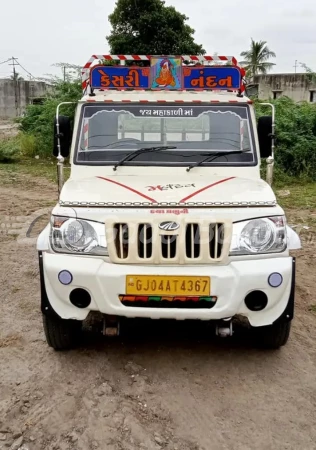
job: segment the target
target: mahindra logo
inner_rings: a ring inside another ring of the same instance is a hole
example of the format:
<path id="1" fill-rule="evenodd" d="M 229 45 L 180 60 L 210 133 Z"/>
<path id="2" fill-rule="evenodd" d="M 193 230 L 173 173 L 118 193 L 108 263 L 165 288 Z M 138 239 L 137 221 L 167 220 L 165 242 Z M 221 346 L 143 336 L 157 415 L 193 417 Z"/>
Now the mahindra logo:
<path id="1" fill-rule="evenodd" d="M 166 231 L 174 231 L 178 229 L 179 229 L 180 225 L 179 224 L 175 222 L 170 222 L 166 221 L 159 224 L 159 229 Z"/>

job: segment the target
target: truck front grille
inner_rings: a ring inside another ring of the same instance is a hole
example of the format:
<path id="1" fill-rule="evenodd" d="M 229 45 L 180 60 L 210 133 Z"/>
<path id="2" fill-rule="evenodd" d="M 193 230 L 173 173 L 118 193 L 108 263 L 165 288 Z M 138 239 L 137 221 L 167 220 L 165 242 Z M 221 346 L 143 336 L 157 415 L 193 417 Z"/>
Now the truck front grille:
<path id="1" fill-rule="evenodd" d="M 177 217 L 176 221 L 179 225 L 178 229 L 167 231 L 158 227 L 162 220 L 150 217 L 150 221 L 132 218 L 119 223 L 106 222 L 106 236 L 110 258 L 114 263 L 123 264 L 172 264 L 176 265 L 187 264 L 212 264 L 221 262 L 228 256 L 231 238 L 231 222 L 224 221 L 212 222 L 200 219 L 192 220 L 181 220 Z"/>
<path id="2" fill-rule="evenodd" d="M 137 238 L 138 246 L 138 254 L 139 258 L 146 260 L 146 259 L 150 259 L 152 257 L 153 245 L 153 240 L 152 227 L 149 223 L 145 223 L 143 224 L 139 224 L 138 229 L 138 234 Z"/>
<path id="3" fill-rule="evenodd" d="M 129 254 L 129 229 L 128 224 L 124 223 L 116 223 L 114 226 L 114 241 L 117 258 L 123 260 L 128 258 Z"/>
<path id="4" fill-rule="evenodd" d="M 185 246 L 186 256 L 191 259 L 199 258 L 200 254 L 200 245 L 201 247 L 200 238 L 200 228 L 198 224 L 191 223 L 186 226 Z"/>
<path id="5" fill-rule="evenodd" d="M 221 258 L 223 246 L 223 242 L 225 235 L 225 231 L 224 224 L 222 223 L 216 223 L 214 224 L 210 224 L 209 229 L 209 250 L 210 258 L 215 259 Z"/>
<path id="6" fill-rule="evenodd" d="M 172 260 L 176 258 L 177 250 L 177 240 L 178 236 L 176 235 L 162 235 L 160 236 L 161 240 L 161 254 L 162 258 L 168 260 Z"/>

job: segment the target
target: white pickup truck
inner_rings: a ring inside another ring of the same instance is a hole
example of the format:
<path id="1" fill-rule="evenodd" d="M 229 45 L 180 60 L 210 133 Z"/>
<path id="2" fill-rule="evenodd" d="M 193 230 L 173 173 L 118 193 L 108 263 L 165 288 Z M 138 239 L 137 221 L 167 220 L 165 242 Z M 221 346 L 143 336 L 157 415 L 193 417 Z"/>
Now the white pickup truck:
<path id="1" fill-rule="evenodd" d="M 39 236 L 37 246 L 39 256 L 41 287 L 41 306 L 47 343 L 56 350 L 70 348 L 78 344 L 83 321 L 94 312 L 102 313 L 104 320 L 102 330 L 106 334 L 118 334 L 121 317 L 138 318 L 215 321 L 218 336 L 232 335 L 234 319 L 241 315 L 252 328 L 257 342 L 265 347 L 278 348 L 287 342 L 294 312 L 295 262 L 288 250 L 299 246 L 299 238 L 287 225 L 283 209 L 278 204 L 270 186 L 273 166 L 274 114 L 260 118 L 257 125 L 252 101 L 246 97 L 242 81 L 243 73 L 233 58 L 230 66 L 204 65 L 214 57 L 190 57 L 191 65 L 183 66 L 184 57 L 154 57 L 149 67 L 104 65 L 102 59 L 145 59 L 149 56 L 94 56 L 86 65 L 83 72 L 84 95 L 77 105 L 74 123 L 57 111 L 54 152 L 58 159 L 60 198 L 53 210 L 50 223 Z M 260 163 L 262 158 L 268 158 L 268 183 L 260 178 Z M 63 160 L 69 156 L 71 166 L 70 178 L 63 184 Z M 93 65 L 94 59 L 102 64 Z"/>

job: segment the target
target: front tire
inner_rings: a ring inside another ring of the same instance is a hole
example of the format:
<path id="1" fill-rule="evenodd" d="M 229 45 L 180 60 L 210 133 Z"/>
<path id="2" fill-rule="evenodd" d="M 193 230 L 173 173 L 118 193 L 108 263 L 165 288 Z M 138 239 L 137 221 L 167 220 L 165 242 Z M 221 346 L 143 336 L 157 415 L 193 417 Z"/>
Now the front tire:
<path id="1" fill-rule="evenodd" d="M 49 346 L 50 346 L 55 350 L 68 350 L 74 348 L 79 344 L 81 336 L 82 326 L 82 321 L 60 319 L 61 318 L 43 314 L 43 324 L 46 340 Z"/>
<path id="2" fill-rule="evenodd" d="M 269 326 L 261 327 L 256 330 L 257 334 L 257 340 L 258 344 L 261 348 L 270 349 L 278 349 L 286 344 L 288 340 L 290 334 L 291 326 L 291 321 L 280 321 Z"/>

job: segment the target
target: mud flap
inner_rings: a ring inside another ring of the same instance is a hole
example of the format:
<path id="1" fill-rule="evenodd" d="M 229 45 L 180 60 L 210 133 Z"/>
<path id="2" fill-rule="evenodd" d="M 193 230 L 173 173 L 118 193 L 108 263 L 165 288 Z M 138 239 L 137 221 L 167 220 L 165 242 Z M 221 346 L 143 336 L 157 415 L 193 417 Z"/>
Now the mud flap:
<path id="1" fill-rule="evenodd" d="M 39 260 L 39 269 L 40 279 L 41 301 L 41 310 L 44 315 L 49 315 L 56 318 L 60 318 L 60 317 L 55 311 L 52 307 L 49 301 L 46 290 L 44 277 L 43 260 L 43 256 L 42 251 L 38 252 Z"/>
<path id="2" fill-rule="evenodd" d="M 274 323 L 277 323 L 282 321 L 285 322 L 290 322 L 294 317 L 294 313 L 295 293 L 295 285 L 296 265 L 296 260 L 294 257 L 292 260 L 292 274 L 291 287 L 290 294 L 287 306 L 282 314 Z"/>

